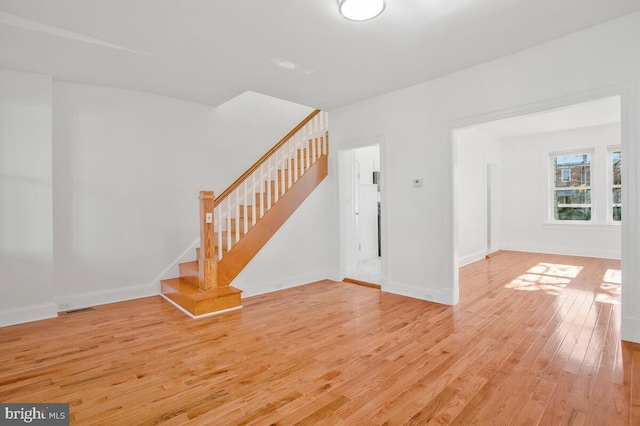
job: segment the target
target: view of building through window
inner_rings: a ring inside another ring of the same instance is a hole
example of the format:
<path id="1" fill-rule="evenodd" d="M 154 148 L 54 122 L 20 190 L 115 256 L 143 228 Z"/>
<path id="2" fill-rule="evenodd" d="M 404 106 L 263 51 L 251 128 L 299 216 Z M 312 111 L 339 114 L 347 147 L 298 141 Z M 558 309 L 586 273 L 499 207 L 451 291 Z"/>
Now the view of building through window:
<path id="1" fill-rule="evenodd" d="M 612 176 L 612 217 L 613 221 L 621 221 L 621 195 L 622 197 L 621 188 L 621 150 L 611 152 Z"/>
<path id="2" fill-rule="evenodd" d="M 592 216 L 591 185 L 591 153 L 581 153 L 557 155 L 552 156 L 554 182 L 553 187 L 553 216 L 554 220 L 569 220 L 590 221 Z"/>

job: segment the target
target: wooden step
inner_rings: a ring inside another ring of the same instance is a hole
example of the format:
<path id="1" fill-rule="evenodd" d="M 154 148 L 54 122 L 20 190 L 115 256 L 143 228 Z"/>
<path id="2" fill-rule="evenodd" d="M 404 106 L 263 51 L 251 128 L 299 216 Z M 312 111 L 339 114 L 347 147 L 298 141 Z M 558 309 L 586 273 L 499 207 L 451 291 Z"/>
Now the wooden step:
<path id="1" fill-rule="evenodd" d="M 305 169 L 304 167 L 305 165 L 303 161 L 298 161 L 298 165 L 297 163 L 298 168 L 298 172 L 299 176 L 303 173 Z M 290 160 L 290 164 L 288 168 L 288 169 L 293 170 L 295 170 L 295 165 L 296 167 L 294 160 Z"/>
<path id="2" fill-rule="evenodd" d="M 249 205 L 247 207 L 247 213 L 246 217 L 248 218 L 252 218 L 253 216 L 253 206 Z M 245 212 L 244 205 L 240 205 L 239 208 L 239 216 L 240 218 L 244 218 L 245 216 Z"/>
<path id="3" fill-rule="evenodd" d="M 199 284 L 199 275 L 198 264 L 197 259 L 193 261 L 185 262 L 179 264 L 179 272 L 180 278 L 188 281 L 197 287 Z"/>
<path id="4" fill-rule="evenodd" d="M 265 181 L 264 184 L 264 193 L 267 193 L 269 186 L 271 187 L 271 191 L 272 195 L 276 193 L 276 180 L 272 180 L 270 181 Z M 288 182 L 281 179 L 278 179 L 278 186 L 277 190 L 278 190 L 280 196 L 284 194 L 287 190 L 286 186 Z"/>
<path id="5" fill-rule="evenodd" d="M 308 148 L 303 148 L 298 150 L 297 153 L 298 159 L 305 158 L 306 160 L 308 154 L 310 160 L 313 162 L 313 153 L 314 153 L 310 145 Z M 318 156 L 318 151 L 316 151 L 316 156 Z"/>
<path id="6" fill-rule="evenodd" d="M 245 230 L 244 219 L 245 218 L 242 218 L 238 219 L 232 218 L 230 222 L 231 229 L 234 230 L 236 229 L 236 222 L 238 222 L 239 227 L 242 234 L 246 234 L 246 233 L 252 226 L 252 222 L 251 218 L 247 218 L 247 227 Z"/>
<path id="7" fill-rule="evenodd" d="M 196 247 L 196 259 L 195 261 L 200 258 L 200 253 L 199 255 L 200 250 L 199 246 L 197 249 Z M 222 253 L 223 257 L 228 253 L 228 250 L 227 250 L 223 247 Z M 214 246 L 215 250 L 215 254 L 217 255 L 218 251 L 217 246 L 218 245 Z"/>
<path id="8" fill-rule="evenodd" d="M 254 205 L 258 211 L 259 213 L 260 206 L 262 202 L 265 210 L 265 212 L 268 206 L 268 194 L 264 193 L 258 193 L 256 194 L 255 195 L 255 203 Z M 275 194 L 271 193 L 271 208 L 276 203 Z M 282 198 L 280 196 L 278 199 Z"/>
<path id="9" fill-rule="evenodd" d="M 228 235 L 231 234 L 231 240 L 232 247 L 236 242 L 236 233 L 234 229 L 230 232 L 226 231 L 222 231 L 221 240 L 222 238 L 222 247 L 223 253 L 229 251 L 228 240 Z M 214 234 L 215 249 L 217 254 L 218 235 L 217 231 Z M 240 239 L 244 235 L 244 231 L 239 234 Z"/>
<path id="10" fill-rule="evenodd" d="M 241 295 L 242 291 L 230 286 L 208 291 L 202 291 L 188 280 L 180 278 L 176 278 L 161 281 L 162 295 L 170 300 L 195 317 L 222 312 L 232 309 L 241 308 Z"/>

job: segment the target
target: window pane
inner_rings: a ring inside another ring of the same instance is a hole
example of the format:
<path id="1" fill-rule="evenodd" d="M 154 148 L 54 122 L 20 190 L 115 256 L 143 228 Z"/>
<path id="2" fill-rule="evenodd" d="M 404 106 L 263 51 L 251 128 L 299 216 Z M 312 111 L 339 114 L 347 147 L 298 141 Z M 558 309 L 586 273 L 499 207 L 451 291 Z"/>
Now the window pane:
<path id="1" fill-rule="evenodd" d="M 589 207 L 580 208 L 568 207 L 561 207 L 557 209 L 555 219 L 558 220 L 580 220 L 587 221 L 591 220 L 591 208 Z"/>
<path id="2" fill-rule="evenodd" d="M 613 185 L 621 185 L 621 152 L 617 151 L 612 153 L 613 175 Z"/>
<path id="3" fill-rule="evenodd" d="M 591 154 L 564 155 L 554 157 L 554 165 L 555 187 L 571 187 L 590 186 L 590 174 Z"/>
<path id="4" fill-rule="evenodd" d="M 621 221 L 621 206 L 614 206 L 613 209 L 613 220 L 616 221 Z"/>
<path id="5" fill-rule="evenodd" d="M 554 190 L 554 220 L 591 220 L 591 190 L 589 189 L 584 190 L 580 189 L 565 190 Z"/>
<path id="6" fill-rule="evenodd" d="M 617 204 L 621 204 L 621 188 L 613 188 L 612 192 L 613 198 L 612 196 L 612 201 L 614 205 Z"/>
<path id="7" fill-rule="evenodd" d="M 573 189 L 569 190 L 555 190 L 557 204 L 561 206 L 565 205 L 586 204 L 591 204 L 591 190 L 589 189 L 584 190 L 580 189 Z"/>
<path id="8" fill-rule="evenodd" d="M 621 221 L 621 188 L 613 188 L 612 191 L 612 202 L 613 206 L 612 219 L 615 221 Z"/>

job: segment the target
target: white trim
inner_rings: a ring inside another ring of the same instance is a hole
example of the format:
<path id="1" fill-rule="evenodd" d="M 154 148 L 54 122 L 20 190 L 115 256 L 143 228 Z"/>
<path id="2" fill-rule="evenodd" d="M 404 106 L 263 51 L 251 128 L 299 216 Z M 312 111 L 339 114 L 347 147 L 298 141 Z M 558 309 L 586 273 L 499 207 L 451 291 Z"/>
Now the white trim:
<path id="1" fill-rule="evenodd" d="M 390 166 L 388 159 L 385 136 L 378 135 L 358 140 L 342 143 L 332 151 L 332 169 L 336 171 L 334 179 L 335 194 L 334 198 L 335 202 L 339 234 L 337 252 L 337 282 L 348 276 L 349 265 L 345 261 L 348 257 L 349 243 L 344 230 L 346 226 L 346 221 L 343 204 L 340 199 L 340 186 L 345 176 L 340 176 L 340 157 L 345 153 L 360 148 L 379 146 L 380 162 L 380 188 L 381 222 L 381 278 L 385 277 L 390 275 L 389 257 L 389 234 L 388 227 L 391 222 L 390 209 L 386 208 L 388 197 L 388 176 L 390 176 Z"/>
<path id="2" fill-rule="evenodd" d="M 57 307 L 55 303 L 45 303 L 42 304 L 27 306 L 16 308 L 0 310 L 0 327 L 8 326 L 30 322 L 58 317 L 57 316 Z"/>
<path id="3" fill-rule="evenodd" d="M 167 297 L 163 294 L 161 294 L 162 297 L 192 319 L 201 319 L 219 315 L 231 312 L 242 309 L 243 307 L 242 305 L 235 307 L 222 310 L 200 315 L 195 316 Z"/>
<path id="4" fill-rule="evenodd" d="M 503 246 L 502 250 L 549 254 L 565 255 L 574 256 L 612 259 L 621 260 L 621 251 L 602 250 L 586 247 L 587 248 L 564 247 L 553 246 L 535 245 L 507 244 Z"/>
<path id="5" fill-rule="evenodd" d="M 485 258 L 486 254 L 487 254 L 486 251 L 478 251 L 480 252 L 473 253 L 460 258 L 458 262 L 460 267 L 464 266 L 477 261 Z"/>
<path id="6" fill-rule="evenodd" d="M 555 222 L 542 223 L 542 229 L 550 230 L 573 231 L 580 229 L 580 231 L 603 231 L 620 232 L 620 222 L 614 222 L 606 224 L 599 224 L 586 221 L 555 221 Z"/>
<path id="7" fill-rule="evenodd" d="M 449 305 L 454 305 L 453 300 L 449 297 L 447 293 L 442 292 L 441 290 L 390 281 L 384 280 L 382 286 L 381 291 L 431 302 Z"/>
<path id="8" fill-rule="evenodd" d="M 579 149 L 549 152 L 547 165 L 549 182 L 546 193 L 547 215 L 542 222 L 546 224 L 549 223 L 577 224 L 582 223 L 595 223 L 596 213 L 594 207 L 594 194 L 592 188 L 592 183 L 594 179 L 594 173 L 595 149 L 592 147 Z M 556 176 L 555 159 L 559 157 L 574 156 L 580 156 L 583 155 L 589 155 L 589 185 L 581 186 L 556 187 Z M 579 191 L 581 190 L 590 192 L 591 203 L 587 204 L 559 204 L 558 207 L 579 208 L 589 208 L 591 215 L 589 220 L 563 220 L 555 218 L 553 201 L 555 193 L 559 191 Z"/>
<path id="9" fill-rule="evenodd" d="M 189 253 L 193 253 L 193 260 L 195 260 L 195 249 L 199 246 L 200 242 L 200 238 L 199 237 L 187 248 L 168 266 L 155 278 L 148 284 L 151 286 L 158 284 L 161 280 L 174 277 L 179 275 L 179 270 L 173 268 L 177 268 L 179 264 L 186 261 L 185 259 Z"/>
<path id="10" fill-rule="evenodd" d="M 331 276 L 334 274 L 323 272 L 317 272 L 289 278 L 285 280 L 276 280 L 257 284 L 251 283 L 251 287 L 246 287 L 242 285 L 241 279 L 240 275 L 232 282 L 233 286 L 243 291 L 243 299 L 273 292 L 289 288 L 292 288 L 320 281 L 327 279 L 327 276 Z M 236 282 L 240 280 L 240 284 Z"/>
<path id="11" fill-rule="evenodd" d="M 640 319 L 636 318 L 622 316 L 621 321 L 621 335 L 623 340 L 640 343 Z"/>
<path id="12" fill-rule="evenodd" d="M 613 184 L 613 159 L 612 157 L 614 152 L 620 152 L 621 156 L 621 161 L 624 156 L 621 145 L 607 146 L 607 157 L 606 161 L 607 169 L 606 173 L 607 175 L 607 195 L 606 193 L 607 203 L 606 222 L 610 224 L 620 225 L 621 221 L 613 221 L 613 207 L 621 207 L 622 203 L 614 203 L 612 193 L 613 189 L 620 189 L 622 192 L 622 184 Z"/>
<path id="13" fill-rule="evenodd" d="M 94 306 L 107 304 L 126 301 L 159 295 L 160 293 L 160 287 L 159 282 L 151 285 L 147 284 L 126 287 L 79 294 L 58 297 L 54 299 L 57 305 L 59 311 L 64 311 L 72 309 L 79 309 Z"/>

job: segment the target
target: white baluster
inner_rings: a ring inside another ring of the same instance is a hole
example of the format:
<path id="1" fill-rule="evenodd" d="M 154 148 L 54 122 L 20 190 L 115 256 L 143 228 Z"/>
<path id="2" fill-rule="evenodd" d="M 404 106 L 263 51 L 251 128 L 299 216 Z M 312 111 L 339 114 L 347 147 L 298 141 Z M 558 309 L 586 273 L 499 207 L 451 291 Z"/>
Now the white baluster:
<path id="1" fill-rule="evenodd" d="M 236 198 L 235 207 L 235 211 L 234 215 L 235 223 L 235 230 L 236 236 L 235 243 L 239 242 L 240 236 L 240 187 L 239 187 L 234 191 L 235 193 L 235 200 Z"/>
<path id="2" fill-rule="evenodd" d="M 291 151 L 289 148 L 287 163 L 287 171 L 286 176 L 287 182 L 287 190 L 291 188 L 293 176 L 293 167 L 291 163 L 292 160 Z"/>
<path id="3" fill-rule="evenodd" d="M 217 222 L 217 224 L 214 229 L 215 230 L 217 231 L 217 236 L 218 256 L 218 261 L 222 259 L 223 255 L 222 250 L 222 234 L 221 229 L 222 225 L 222 208 L 220 205 L 217 207 L 217 211 L 215 215 Z"/>
<path id="4" fill-rule="evenodd" d="M 297 182 L 298 178 L 298 164 L 299 160 L 298 145 L 299 136 L 297 134 L 296 136 L 296 141 L 294 144 L 294 160 L 293 158 L 294 168 L 293 172 L 294 174 L 294 183 Z"/>
<path id="5" fill-rule="evenodd" d="M 267 188 L 266 187 L 267 202 L 266 211 L 267 211 L 271 208 L 272 200 L 272 196 L 271 173 L 271 169 L 272 157 L 267 158 L 266 167 L 267 171 L 266 175 L 266 179 L 265 181 Z"/>
<path id="6" fill-rule="evenodd" d="M 309 168 L 311 164 L 310 151 L 310 134 L 307 134 L 305 138 L 305 148 L 303 152 L 304 152 L 305 156 L 305 167 L 304 171 L 306 172 Z"/>
<path id="7" fill-rule="evenodd" d="M 312 153 L 311 151 L 312 157 L 312 163 L 316 163 L 315 162 L 317 158 L 316 156 L 317 152 L 316 144 L 317 142 L 317 138 L 314 137 L 312 140 Z"/>
<path id="8" fill-rule="evenodd" d="M 244 192 L 243 196 L 244 200 L 243 205 L 243 228 L 245 233 L 247 232 L 248 228 L 248 216 L 247 218 L 248 209 L 247 202 L 248 204 L 247 195 L 247 187 L 248 185 L 247 180 L 244 181 Z"/>
<path id="9" fill-rule="evenodd" d="M 255 226 L 257 218 L 257 208 L 254 195 L 256 191 L 255 192 L 256 184 L 256 177 L 257 171 L 258 170 L 254 171 L 252 175 L 253 185 L 251 189 L 252 205 L 252 226 Z"/>
<path id="10" fill-rule="evenodd" d="M 231 217 L 231 196 L 227 196 L 227 209 L 226 224 L 225 229 L 226 227 L 227 237 L 227 251 L 231 250 L 232 246 L 232 242 L 231 235 L 232 234 L 231 229 L 230 219 Z"/>
<path id="11" fill-rule="evenodd" d="M 264 171 L 263 169 L 264 165 L 263 163 L 260 167 L 260 177 L 259 181 L 260 187 L 259 185 L 260 190 L 261 191 L 256 194 L 260 194 L 257 196 L 259 199 L 255 201 L 259 201 L 260 209 L 260 216 L 258 217 L 262 218 L 264 214 L 264 194 L 262 191 L 264 187 Z"/>

